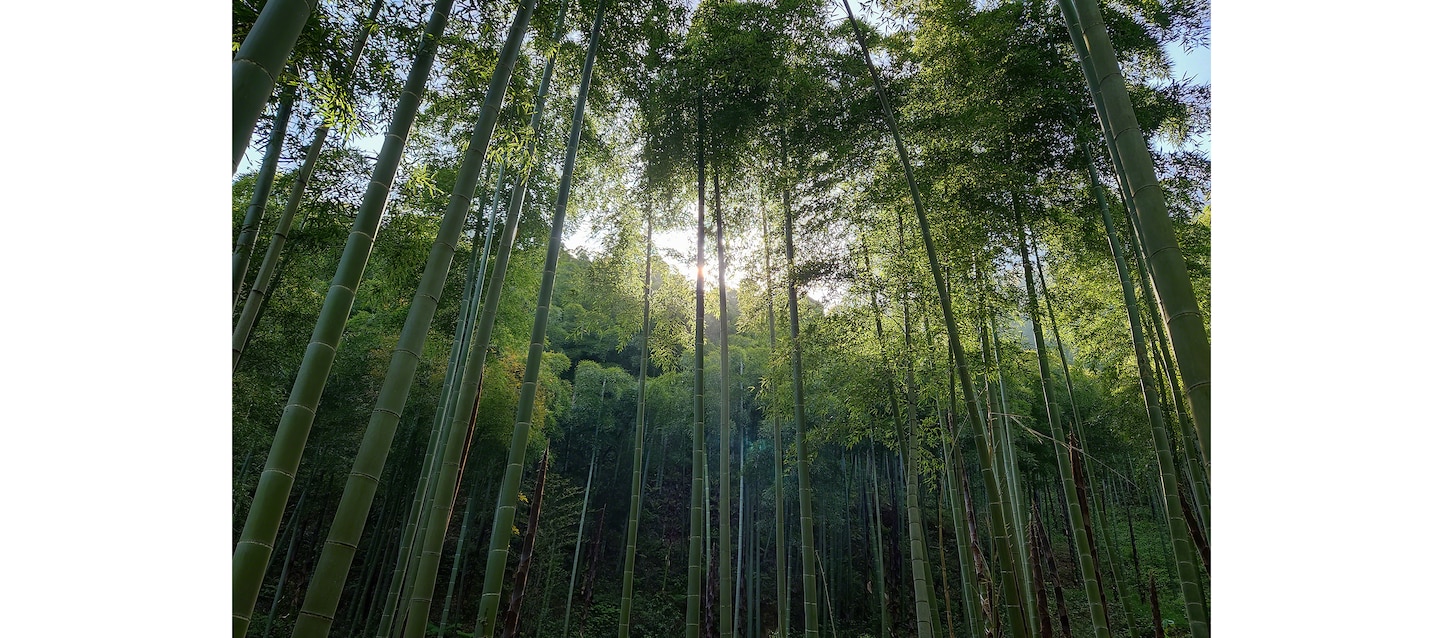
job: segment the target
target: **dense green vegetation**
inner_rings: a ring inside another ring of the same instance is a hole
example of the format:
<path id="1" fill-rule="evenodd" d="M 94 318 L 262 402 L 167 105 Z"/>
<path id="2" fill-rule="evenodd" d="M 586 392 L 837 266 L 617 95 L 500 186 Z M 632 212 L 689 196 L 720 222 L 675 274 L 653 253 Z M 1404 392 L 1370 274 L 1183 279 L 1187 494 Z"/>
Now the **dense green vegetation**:
<path id="1" fill-rule="evenodd" d="M 1203 0 L 897 0 L 864 5 L 841 0 L 580 0 L 269 2 L 234 4 L 236 176 L 233 181 L 233 616 L 234 636 L 923 636 L 1208 636 L 1210 631 L 1210 161 L 1194 142 L 1209 131 L 1209 88 L 1174 76 L 1165 48 L 1209 43 L 1209 5 Z"/>

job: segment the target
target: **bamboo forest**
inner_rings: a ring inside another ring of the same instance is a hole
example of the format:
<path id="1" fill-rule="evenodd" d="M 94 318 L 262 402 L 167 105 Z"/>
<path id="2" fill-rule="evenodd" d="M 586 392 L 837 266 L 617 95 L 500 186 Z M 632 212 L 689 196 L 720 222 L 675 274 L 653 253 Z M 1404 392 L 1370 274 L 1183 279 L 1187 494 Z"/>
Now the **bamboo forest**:
<path id="1" fill-rule="evenodd" d="M 234 638 L 629 637 L 1208 638 L 1211 620 L 1211 241 L 1210 84 L 1178 68 L 1176 51 L 1209 52 L 1209 0 L 235 0 L 232 4 L 232 625 Z"/>

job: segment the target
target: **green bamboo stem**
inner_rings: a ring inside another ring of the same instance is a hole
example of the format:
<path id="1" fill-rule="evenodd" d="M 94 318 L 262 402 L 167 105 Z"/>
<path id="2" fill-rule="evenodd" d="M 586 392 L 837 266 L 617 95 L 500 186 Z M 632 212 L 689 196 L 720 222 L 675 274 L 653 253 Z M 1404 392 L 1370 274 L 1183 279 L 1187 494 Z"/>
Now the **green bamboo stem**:
<path id="1" fill-rule="evenodd" d="M 232 61 L 232 175 L 247 149 L 256 123 L 311 13 L 318 5 L 318 0 L 272 0 L 264 3 L 253 26 L 242 42 Z"/>
<path id="2" fill-rule="evenodd" d="M 404 409 L 419 361 L 455 252 L 455 244 L 463 227 L 497 121 L 535 3 L 526 3 L 518 9 L 501 52 L 468 144 L 455 178 L 455 185 L 426 265 L 389 368 L 356 461 L 357 471 L 351 472 L 356 498 L 357 520 L 363 521 L 363 513 L 370 507 L 366 493 L 374 494 L 374 477 L 379 477 L 400 410 Z M 433 507 L 425 531 L 425 542 L 416 567 L 415 589 L 410 597 L 406 636 L 425 631 L 446 528 L 454 506 L 458 469 L 445 473 L 459 463 L 452 452 L 455 435 L 468 436 L 469 429 L 457 428 L 452 421 L 446 436 L 445 463 L 440 465 L 433 490 L 433 503 L 445 507 Z M 373 441 L 375 453 L 368 472 L 360 471 L 360 465 Z M 341 548 L 347 545 L 341 542 L 337 544 L 337 562 L 348 562 Z"/>
<path id="3" fill-rule="evenodd" d="M 703 502 L 705 495 L 703 472 L 705 467 L 704 452 L 704 294 L 705 177 L 705 130 L 703 89 L 697 97 L 697 223 L 695 296 L 696 300 L 695 320 L 694 423 L 692 430 L 692 476 L 686 600 L 686 638 L 699 638 L 701 631 L 701 587 L 702 527 L 704 523 Z"/>
<path id="4" fill-rule="evenodd" d="M 1119 542 L 1119 538 L 1113 538 L 1109 531 L 1111 523 L 1106 505 L 1106 493 L 1103 482 L 1098 487 L 1096 497 L 1099 513 L 1101 542 L 1105 546 L 1111 567 L 1112 580 L 1115 586 L 1116 595 L 1121 601 L 1125 616 L 1125 627 L 1128 633 L 1134 636 L 1140 617 L 1140 611 L 1135 608 L 1135 604 L 1123 575 L 1123 567 L 1113 546 Z"/>
<path id="5" fill-rule="evenodd" d="M 255 182 L 255 186 L 240 227 L 232 259 L 232 304 L 238 302 L 259 226 L 273 186 L 279 159 L 288 127 L 296 94 L 295 84 L 287 84 L 282 91 L 274 118 L 269 139 Z"/>
<path id="6" fill-rule="evenodd" d="M 544 351 L 545 335 L 559 254 L 563 247 L 564 225 L 580 137 L 584 128 L 584 110 L 600 40 L 600 29 L 606 3 L 602 0 L 597 7 L 588 48 L 580 80 L 567 148 L 530 339 L 530 343 L 518 401 L 517 412 L 504 477 L 498 498 L 486 568 L 477 635 L 487 638 L 493 634 L 509 541 L 509 531 L 513 524 L 521 467 L 529 438 L 540 369 Z M 418 631 L 408 638 L 419 638 L 424 631 Z"/>
<path id="7" fill-rule="evenodd" d="M 919 426 L 916 415 L 915 382 L 912 363 L 914 355 L 910 334 L 910 319 L 907 295 L 902 292 L 902 303 L 904 318 L 905 374 L 906 418 L 907 422 L 906 445 L 907 453 L 903 460 L 906 473 L 906 497 L 912 583 L 914 587 L 916 632 L 919 638 L 933 638 L 935 629 L 931 623 L 933 601 L 927 576 L 928 565 L 921 513 L 918 501 L 918 470 L 916 432 Z"/>
<path id="8" fill-rule="evenodd" d="M 955 357 L 970 423 L 981 423 L 976 395 L 957 327 L 951 301 L 930 230 L 928 216 L 923 205 L 918 186 L 915 181 L 908 154 L 886 92 L 847 0 L 842 0 L 858 44 L 880 101 L 882 113 L 895 143 L 919 225 L 923 242 L 940 301 L 950 347 Z M 991 525 L 995 531 L 1001 566 L 1003 595 L 1012 638 L 1026 638 L 1031 634 L 1026 626 L 1021 598 L 1014 574 L 1015 565 L 1014 550 L 1004 524 Z M 990 449 L 985 440 L 983 427 L 973 428 L 988 496 L 991 521 L 1004 521 L 1003 494 L 1000 488 Z"/>
<path id="9" fill-rule="evenodd" d="M 1040 638 L 1051 638 L 1053 634 L 1053 625 L 1050 617 L 1048 599 L 1045 588 L 1044 570 L 1042 569 L 1043 559 L 1039 547 L 1038 525 L 1039 521 L 1038 505 L 1032 501 L 1032 511 L 1027 528 L 1029 539 L 1028 545 L 1030 557 L 1032 590 L 1035 595 L 1037 606 L 1038 629 Z"/>
<path id="10" fill-rule="evenodd" d="M 789 638 L 789 589 L 786 564 L 784 481 L 782 432 L 778 411 L 772 410 L 769 415 L 772 423 L 773 449 L 775 529 L 777 629 L 781 638 Z M 764 255 L 769 357 L 766 362 L 773 362 L 776 345 L 775 316 L 771 256 L 772 251 L 769 242 L 768 209 L 762 205 L 762 236 Z M 767 364 L 767 374 L 773 376 L 773 368 Z"/>
<path id="11" fill-rule="evenodd" d="M 395 568 L 392 574 L 385 602 L 374 638 L 386 638 L 391 635 L 391 631 L 402 594 L 408 581 L 412 580 L 411 573 L 413 549 L 421 521 L 424 515 L 426 500 L 438 444 L 445 428 L 437 416 L 432 423 L 414 493 L 406 518 L 402 520 L 402 527 Z"/>
<path id="12" fill-rule="evenodd" d="M 784 215 L 784 231 L 787 265 L 786 284 L 789 304 L 792 369 L 792 381 L 794 396 L 794 415 L 796 430 L 798 488 L 799 492 L 802 578 L 806 638 L 819 638 L 819 616 L 815 561 L 815 545 L 812 497 L 807 443 L 802 362 L 802 344 L 799 337 L 798 300 L 793 234 L 794 221 L 790 206 L 789 181 L 782 187 L 782 204 Z M 782 137 L 782 174 L 788 181 L 789 175 L 787 154 Z"/>
<path id="13" fill-rule="evenodd" d="M 378 228 L 392 182 L 420 101 L 453 0 L 438 0 L 425 29 L 425 35 L 394 112 L 382 148 L 310 340 L 285 407 L 238 544 L 233 557 L 232 599 L 233 637 L 245 636 L 278 527 L 331 366 Z"/>
<path id="14" fill-rule="evenodd" d="M 568 589 L 562 627 L 561 638 L 568 636 L 569 624 L 575 585 L 578 573 L 578 567 L 583 541 L 584 525 L 588 509 L 589 500 L 598 450 L 598 438 L 599 424 L 597 420 L 595 433 L 592 437 L 592 452 L 585 486 L 582 498 L 581 513 L 577 529 Z M 603 405 L 604 383 L 606 379 L 602 379 L 601 396 Z"/>
<path id="15" fill-rule="evenodd" d="M 719 631 L 721 638 L 734 638 L 732 583 L 734 579 L 730 564 L 731 550 L 731 506 L 730 475 L 732 436 L 731 426 L 732 412 L 730 389 L 729 328 L 727 306 L 727 290 L 725 281 L 726 261 L 724 245 L 724 223 L 721 205 L 719 170 L 718 166 L 712 171 L 717 265 L 719 340 L 721 375 L 720 395 L 719 498 L 718 517 L 720 522 L 718 567 L 719 573 L 718 596 Z"/>
<path id="16" fill-rule="evenodd" d="M 996 385 L 999 391 L 1000 416 L 998 422 L 994 413 L 987 413 L 989 427 L 994 430 L 991 440 L 997 443 L 1000 455 L 999 463 L 1000 469 L 999 475 L 1001 492 L 1007 496 L 1002 501 L 1002 511 L 1017 546 L 1024 545 L 1025 524 L 1020 511 L 1019 485 L 1020 479 L 1015 460 L 1015 453 L 1001 364 L 999 359 L 1000 345 L 995 316 L 991 314 L 988 327 L 985 321 L 979 322 L 982 361 L 986 366 L 994 364 L 996 383 L 994 387 L 986 378 L 987 405 L 996 405 Z M 1034 589 L 1028 551 L 1015 551 L 1017 587 L 1022 594 L 1023 606 L 1029 628 L 1040 628 L 1036 597 L 1029 595 Z M 993 354 L 991 348 L 992 339 L 994 344 Z"/>
<path id="17" fill-rule="evenodd" d="M 330 131 L 329 124 L 322 124 L 315 132 L 304 159 L 296 173 L 285 207 L 276 223 L 276 227 L 246 298 L 232 335 L 232 369 L 238 366 L 240 355 L 258 318 L 260 308 L 272 291 L 280 259 L 296 214 Z M 353 74 L 369 37 L 384 0 L 376 0 L 372 5 L 352 46 L 350 56 L 346 69 L 346 76 Z"/>
<path id="18" fill-rule="evenodd" d="M 884 563 L 884 547 L 880 509 L 878 481 L 874 452 L 874 441 L 873 436 L 870 443 L 870 464 L 872 507 L 875 530 L 874 539 L 874 550 L 876 573 L 876 591 L 880 625 L 877 635 L 881 638 L 890 638 L 891 633 L 889 613 L 885 593 L 885 587 L 886 577 Z"/>
<path id="19" fill-rule="evenodd" d="M 650 210 L 646 209 L 646 251 L 642 314 L 641 338 L 635 427 L 629 514 L 627 524 L 625 557 L 622 575 L 622 586 L 618 638 L 629 638 L 634 589 L 635 554 L 641 505 L 645 427 L 645 385 L 648 374 L 648 365 L 650 326 L 650 309 L 652 266 L 652 237 L 653 225 Z"/>
<path id="20" fill-rule="evenodd" d="M 465 509 L 462 515 L 460 533 L 456 543 L 445 597 L 440 618 L 438 637 L 443 638 L 448 625 L 449 613 L 463 554 L 472 516 L 473 507 L 479 490 L 473 490 L 467 499 Z"/>
<path id="21" fill-rule="evenodd" d="M 1086 451 L 1089 447 L 1085 439 L 1085 431 L 1076 402 L 1072 378 L 1045 275 L 1043 260 L 1039 256 L 1038 246 L 1034 246 L 1036 256 L 1035 265 L 1040 287 L 1040 294 L 1043 299 L 1061 364 L 1075 435 L 1078 440 L 1078 449 L 1072 451 L 1083 462 L 1083 474 L 1077 472 L 1076 476 L 1082 492 L 1080 502 L 1088 531 L 1091 525 L 1090 510 L 1098 507 L 1098 497 L 1090 498 L 1093 494 L 1085 485 L 1084 476 L 1093 476 L 1094 472 L 1090 455 Z M 1108 567 L 1105 563 L 1110 554 L 1101 554 L 1097 545 L 1110 547 L 1103 520 L 1097 520 L 1093 523 L 1101 538 L 1098 542 L 1089 531 L 1090 549 L 1094 563 L 1097 567 L 1097 579 L 1101 581 L 1101 602 L 1106 603 L 1104 581 L 1104 574 Z M 1105 605 L 1108 616 L 1110 609 Z"/>
<path id="22" fill-rule="evenodd" d="M 420 280 L 352 468 L 293 633 L 295 637 L 321 638 L 328 633 L 392 443 L 447 278 L 480 174 L 485 152 L 496 124 L 504 90 L 502 84 L 498 95 L 488 95 L 476 125 Z M 458 359 L 458 349 L 452 357 L 452 379 L 454 362 Z"/>
<path id="23" fill-rule="evenodd" d="M 1209 626 L 1204 610 L 1203 596 L 1191 548 L 1186 539 L 1187 532 L 1178 500 L 1178 490 L 1169 437 L 1157 396 L 1155 383 L 1146 349 L 1135 292 L 1102 188 L 1092 160 L 1088 164 L 1092 189 L 1099 205 L 1124 296 L 1141 383 L 1159 466 L 1159 474 L 1173 556 L 1176 562 L 1186 614 L 1191 633 L 1196 638 L 1209 638 Z"/>
<path id="24" fill-rule="evenodd" d="M 309 487 L 303 489 L 297 501 L 288 532 L 289 539 L 286 552 L 282 562 L 282 567 L 276 583 L 271 605 L 265 621 L 265 627 L 261 638 L 269 638 L 279 606 L 282 590 L 287 579 L 299 532 L 300 525 L 299 514 L 302 510 Z"/>
<path id="25" fill-rule="evenodd" d="M 471 242 L 471 256 L 450 351 L 435 414 L 435 422 L 448 425 L 454 412 L 459 386 L 461 366 L 467 355 L 483 292 L 490 246 L 495 233 L 495 216 L 498 210 L 499 193 L 503 185 L 505 165 L 501 162 L 494 194 L 482 203 L 479 210 L 489 209 L 490 214 L 487 220 L 477 213 L 476 223 Z M 485 231 L 485 246 L 483 252 L 478 254 L 475 248 L 478 243 L 482 225 Z"/>
<path id="26" fill-rule="evenodd" d="M 1147 257 L 1153 269 L 1153 280 L 1160 303 L 1193 414 L 1200 447 L 1207 464 L 1210 458 L 1210 354 L 1209 337 L 1203 322 L 1184 260 L 1178 245 L 1146 140 L 1140 128 L 1096 0 L 1074 0 L 1071 9 L 1083 38 L 1083 47 L 1076 46 L 1082 61 L 1088 59 L 1093 69 L 1092 98 L 1105 106 L 1100 118 L 1106 136 L 1113 142 L 1128 180 L 1126 188 L 1135 204 Z M 1073 0 L 1062 0 L 1062 10 Z"/>
<path id="27" fill-rule="evenodd" d="M 549 448 L 547 447 L 541 459 L 531 502 L 526 534 L 522 545 L 518 563 L 516 567 L 510 600 L 506 610 L 501 634 L 501 638 L 514 638 L 518 633 L 519 619 L 529 573 L 534 557 L 536 541 L 538 536 L 545 484 L 548 468 Z"/>
<path id="28" fill-rule="evenodd" d="M 942 477 L 941 482 L 937 487 L 936 513 L 937 531 L 937 544 L 940 554 L 940 570 L 943 596 L 937 597 L 944 602 L 945 611 L 944 615 L 947 632 L 950 638 L 954 638 L 955 633 L 949 584 L 947 559 L 945 551 L 944 530 L 944 516 L 946 487 L 943 482 L 946 478 Z"/>
<path id="29" fill-rule="evenodd" d="M 352 601 L 350 620 L 344 632 L 347 636 L 364 635 L 365 627 L 362 622 L 368 620 L 368 614 L 373 608 L 383 575 L 381 567 L 389 553 L 390 536 L 383 532 L 392 518 L 395 492 L 393 482 L 382 499 L 376 532 L 371 534 L 368 547 L 362 552 L 367 558 L 360 582 L 361 586 Z"/>
<path id="30" fill-rule="evenodd" d="M 949 433 L 942 438 L 946 477 L 946 488 L 950 501 L 950 512 L 955 534 L 956 555 L 961 567 L 961 597 L 967 636 L 984 636 L 984 626 L 982 606 L 978 584 L 975 579 L 978 572 L 973 556 L 966 546 L 968 539 L 972 533 L 968 518 L 961 513 L 961 489 L 958 478 L 963 466 L 959 465 L 958 444 L 954 446 L 949 445 Z M 957 462 L 952 464 L 952 457 Z"/>
<path id="31" fill-rule="evenodd" d="M 731 613 L 731 628 L 739 626 L 739 615 L 742 605 L 741 590 L 745 577 L 742 561 L 747 557 L 745 544 L 746 536 L 745 530 L 746 510 L 744 463 L 744 455 L 745 449 L 742 429 L 742 437 L 739 464 L 742 469 L 739 479 L 739 498 L 740 506 L 738 514 L 739 519 L 737 523 L 738 537 L 737 542 L 734 573 L 736 575 L 733 585 L 733 598 L 734 602 Z"/>
<path id="32" fill-rule="evenodd" d="M 1068 613 L 1064 597 L 1064 590 L 1048 535 L 1044 527 L 1038 504 L 1032 501 L 1032 514 L 1034 525 L 1033 531 L 1036 544 L 1044 566 L 1052 582 L 1056 605 L 1056 610 L 1062 638 L 1070 638 L 1072 635 Z M 1042 575 L 1041 584 L 1044 580 Z"/>
<path id="33" fill-rule="evenodd" d="M 1035 336 L 1041 383 L 1056 459 L 1060 472 L 1065 502 L 1066 519 L 1074 541 L 1092 624 L 1098 638 L 1109 638 L 1109 629 L 1094 559 L 1090 552 L 1089 536 L 1082 523 L 1083 518 L 1074 476 L 1064 442 L 1065 438 L 1061 424 L 1062 417 L 1055 392 L 1051 385 L 1051 372 L 1038 303 L 1025 227 L 1017 196 L 1011 193 L 1019 247 L 1024 273 L 1027 295 L 1026 303 L 1032 329 Z"/>

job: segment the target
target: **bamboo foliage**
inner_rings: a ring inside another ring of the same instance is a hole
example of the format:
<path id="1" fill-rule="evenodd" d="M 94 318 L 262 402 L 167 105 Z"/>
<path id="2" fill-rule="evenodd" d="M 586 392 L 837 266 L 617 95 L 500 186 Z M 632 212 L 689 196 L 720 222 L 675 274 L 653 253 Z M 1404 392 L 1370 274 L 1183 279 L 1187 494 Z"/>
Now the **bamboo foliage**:
<path id="1" fill-rule="evenodd" d="M 290 490 L 339 342 L 373 243 L 374 239 L 403 150 L 416 114 L 453 0 L 437 0 L 425 29 L 424 36 L 398 102 L 369 183 L 324 302 L 284 410 L 233 560 L 232 605 L 234 638 L 244 637 Z"/>

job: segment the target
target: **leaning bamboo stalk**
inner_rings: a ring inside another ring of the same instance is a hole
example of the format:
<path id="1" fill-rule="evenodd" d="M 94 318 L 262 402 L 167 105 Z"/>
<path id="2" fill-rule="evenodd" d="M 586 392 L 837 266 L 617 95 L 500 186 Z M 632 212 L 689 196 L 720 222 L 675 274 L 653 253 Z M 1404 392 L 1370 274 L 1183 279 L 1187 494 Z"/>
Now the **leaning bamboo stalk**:
<path id="1" fill-rule="evenodd" d="M 245 635 L 281 518 L 337 348 L 373 243 L 410 128 L 414 121 L 453 0 L 438 0 L 427 24 L 424 37 L 397 105 L 373 172 L 289 396 L 238 545 L 233 556 L 232 599 L 233 634 L 237 638 Z"/>
<path id="2" fill-rule="evenodd" d="M 592 438 L 592 452 L 581 504 L 581 513 L 577 527 L 570 576 L 569 587 L 567 591 L 565 610 L 563 618 L 561 637 L 568 636 L 568 631 L 580 557 L 583 545 L 583 538 L 586 516 L 588 512 L 590 496 L 598 450 L 598 441 L 599 421 L 597 420 L 595 432 Z M 602 379 L 601 396 L 603 405 L 604 386 L 607 379 Z"/>
<path id="3" fill-rule="evenodd" d="M 473 489 L 466 502 L 466 507 L 462 515 L 460 532 L 453 555 L 451 568 L 447 586 L 447 590 L 440 617 L 438 638 L 443 638 L 448 622 L 450 609 L 460 569 L 471 520 L 473 508 L 479 490 Z"/>
<path id="4" fill-rule="evenodd" d="M 1192 410 L 1202 453 L 1208 462 L 1210 455 L 1210 344 L 1184 260 L 1178 245 L 1146 140 L 1140 128 L 1096 0 L 1061 0 L 1062 8 L 1070 6 L 1083 39 L 1077 40 L 1077 52 L 1092 65 L 1094 80 L 1091 91 L 1095 102 L 1104 104 L 1101 120 L 1106 136 L 1113 142 L 1128 180 L 1128 191 L 1135 204 L 1156 290 Z"/>
<path id="5" fill-rule="evenodd" d="M 270 242 L 262 259 L 233 332 L 232 339 L 233 360 L 232 369 L 238 365 L 240 353 L 248 340 L 250 332 L 258 318 L 260 307 L 271 293 L 280 258 L 295 216 L 330 131 L 329 124 L 322 124 L 315 132 L 300 167 L 296 172 L 286 204 L 278 220 Z M 352 47 L 345 71 L 346 76 L 352 75 L 357 67 L 360 56 L 367 43 L 378 14 L 385 0 L 375 0 L 361 26 Z"/>
<path id="6" fill-rule="evenodd" d="M 311 13 L 319 4 L 318 0 L 272 0 L 265 3 L 251 29 L 243 40 L 232 61 L 232 175 L 246 151 L 255 125 Z"/>
<path id="7" fill-rule="evenodd" d="M 291 117 L 296 91 L 295 85 L 290 84 L 285 86 L 280 97 L 266 148 L 256 179 L 252 196 L 243 218 L 232 257 L 232 304 L 238 302 L 259 226 L 273 186 L 280 156 Z"/>
<path id="8" fill-rule="evenodd" d="M 1196 638 L 1209 638 L 1209 627 L 1204 611 L 1203 597 L 1191 549 L 1184 536 L 1188 534 L 1178 500 L 1178 488 L 1169 437 L 1157 396 L 1155 383 L 1146 349 L 1138 307 L 1122 248 L 1116 235 L 1113 221 L 1092 160 L 1088 164 L 1092 189 L 1099 205 L 1125 300 L 1143 396 L 1145 400 L 1159 467 L 1159 475 L 1172 549 L 1172 554 L 1176 562 L 1187 618 L 1192 635 Z"/>
<path id="9" fill-rule="evenodd" d="M 543 496 L 548 467 L 549 447 L 542 456 L 537 474 L 533 497 L 531 501 L 526 535 L 522 545 L 512 587 L 511 596 L 505 615 L 501 638 L 514 638 L 517 634 L 520 613 L 530 569 L 534 557 L 536 540 L 538 535 L 543 502 Z"/>
<path id="10" fill-rule="evenodd" d="M 954 354 L 970 423 L 981 423 L 976 394 L 960 338 L 951 300 L 930 229 L 929 222 L 901 135 L 886 92 L 847 0 L 842 0 L 858 44 L 880 101 L 882 113 L 895 143 L 919 225 L 932 276 L 937 289 L 950 347 Z M 1000 555 L 1003 593 L 1012 638 L 1021 638 L 1031 635 L 1025 623 L 1021 597 L 1014 576 L 1015 563 L 1014 547 L 1002 522 L 993 526 Z M 981 468 L 990 502 L 991 521 L 1005 521 L 1002 504 L 1004 496 L 999 486 L 990 449 L 985 440 L 983 427 L 976 427 L 975 432 L 976 446 L 980 453 Z"/>
<path id="11" fill-rule="evenodd" d="M 520 468 L 529 438 L 545 341 L 545 336 L 559 255 L 563 245 L 564 226 L 580 138 L 584 128 L 584 110 L 599 44 L 605 1 L 601 0 L 597 8 L 588 48 L 580 79 L 567 147 L 530 338 L 530 344 L 518 400 L 517 412 L 504 477 L 498 498 L 486 568 L 477 635 L 487 638 L 493 634 L 503 573 L 509 545 L 509 530 L 513 524 L 515 503 L 518 492 Z M 423 627 L 415 632 L 406 638 L 419 638 L 423 633 Z"/>
<path id="12" fill-rule="evenodd" d="M 475 124 L 452 191 L 384 379 L 331 528 L 293 635 L 321 637 L 328 633 L 366 519 L 413 381 L 472 201 L 488 147 L 495 128 L 533 4 L 512 25 Z M 427 562 L 423 556 L 419 564 L 422 579 Z"/>
<path id="13" fill-rule="evenodd" d="M 1062 417 L 1051 381 L 1048 353 L 1038 305 L 1025 226 L 1017 197 L 1012 191 L 1012 202 L 1027 294 L 1027 310 L 1035 337 L 1043 398 L 1046 407 L 1056 461 L 1059 468 L 1065 507 L 1065 519 L 1068 524 L 1084 584 L 1091 622 L 1098 638 L 1109 638 L 1109 629 L 1094 559 L 1089 550 L 1089 536 L 1083 526 L 1083 511 L 1066 447 L 1061 424 Z"/>
<path id="14" fill-rule="evenodd" d="M 645 426 L 645 386 L 648 370 L 652 252 L 652 236 L 653 226 L 650 211 L 646 210 L 646 252 L 643 294 L 641 338 L 635 431 L 629 515 L 627 524 L 625 557 L 622 575 L 622 586 L 618 638 L 629 638 L 631 610 L 633 602 L 635 557 L 641 504 Z"/>

